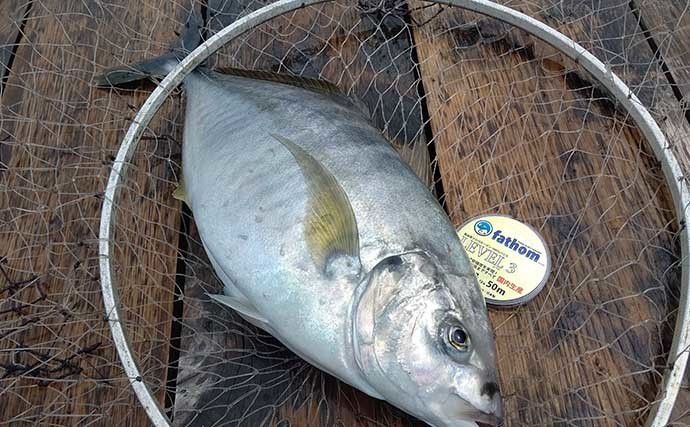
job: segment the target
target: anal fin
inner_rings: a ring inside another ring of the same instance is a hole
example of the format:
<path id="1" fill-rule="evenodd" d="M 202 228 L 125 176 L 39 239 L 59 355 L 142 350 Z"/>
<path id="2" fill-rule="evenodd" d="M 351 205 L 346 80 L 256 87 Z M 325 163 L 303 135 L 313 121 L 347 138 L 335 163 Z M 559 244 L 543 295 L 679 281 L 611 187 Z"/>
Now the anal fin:
<path id="1" fill-rule="evenodd" d="M 211 299 L 220 304 L 230 308 L 242 315 L 242 316 L 256 325 L 262 327 L 261 325 L 267 325 L 269 324 L 268 320 L 264 317 L 253 307 L 246 301 L 242 299 L 222 294 L 214 294 L 206 293 Z"/>

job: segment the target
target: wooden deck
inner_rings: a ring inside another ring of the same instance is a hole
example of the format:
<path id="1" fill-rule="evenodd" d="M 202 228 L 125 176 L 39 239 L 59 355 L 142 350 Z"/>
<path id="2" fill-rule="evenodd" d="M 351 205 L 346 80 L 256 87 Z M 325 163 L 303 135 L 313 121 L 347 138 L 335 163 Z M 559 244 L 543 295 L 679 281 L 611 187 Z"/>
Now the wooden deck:
<path id="1" fill-rule="evenodd" d="M 659 379 L 652 371 L 630 376 L 640 366 L 662 366 L 658 349 L 668 345 L 671 332 L 648 328 L 645 318 L 660 324 L 673 321 L 673 298 L 679 272 L 672 252 L 676 227 L 662 180 L 636 129 L 597 88 L 577 74 L 577 67 L 530 36 L 469 12 L 445 10 L 413 0 L 404 7 L 390 9 L 383 19 L 377 10 L 388 2 L 360 1 L 358 10 L 341 1 L 281 18 L 231 44 L 217 59 L 218 64 L 270 70 L 278 59 L 290 71 L 327 79 L 361 96 L 373 112 L 376 125 L 401 142 L 428 141 L 436 190 L 456 225 L 481 212 L 500 212 L 530 221 L 550 240 L 557 269 L 550 290 L 519 310 L 490 310 L 497 340 L 508 425 L 636 425 L 645 414 L 625 412 L 653 399 Z M 98 277 L 97 234 L 103 188 L 124 130 L 146 97 L 147 91 L 105 91 L 94 88 L 92 78 L 106 68 L 163 52 L 194 6 L 204 18 L 208 35 L 264 3 L 250 0 L 107 0 L 1 0 L 0 5 L 0 367 L 0 425 L 149 425 L 120 368 L 103 310 Z M 167 101 L 141 145 L 126 181 L 115 238 L 121 300 L 126 307 L 127 330 L 146 380 L 177 425 L 257 425 L 266 419 L 279 426 L 410 426 L 422 424 L 306 366 L 271 338 L 209 302 L 204 293 L 219 289 L 189 215 L 172 196 L 179 170 L 183 97 L 178 94 Z M 563 31 L 610 65 L 654 113 L 684 166 L 690 171 L 690 113 L 681 106 L 690 104 L 690 5 L 687 0 L 531 1 L 503 1 Z M 690 425 L 690 393 L 686 387 L 679 397 L 672 425 Z M 308 29 L 313 37 L 305 41 L 289 27 Z M 620 289 L 630 290 L 639 299 L 620 298 Z M 630 244 L 608 246 L 613 240 Z M 587 283 L 579 288 L 564 283 Z"/>

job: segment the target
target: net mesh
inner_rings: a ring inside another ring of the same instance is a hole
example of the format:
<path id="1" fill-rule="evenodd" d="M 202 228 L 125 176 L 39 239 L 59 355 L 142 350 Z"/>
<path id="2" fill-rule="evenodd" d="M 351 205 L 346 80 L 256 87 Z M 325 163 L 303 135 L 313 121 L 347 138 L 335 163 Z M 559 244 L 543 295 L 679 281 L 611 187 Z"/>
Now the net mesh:
<path id="1" fill-rule="evenodd" d="M 430 186 L 457 227 L 473 216 L 486 213 L 506 214 L 527 222 L 542 234 L 553 257 L 553 271 L 543 293 L 524 306 L 489 310 L 496 337 L 507 426 L 642 426 L 659 393 L 675 324 L 681 280 L 679 229 L 667 184 L 649 146 L 623 108 L 578 64 L 529 34 L 497 21 L 456 8 L 414 0 L 339 0 L 285 14 L 245 33 L 212 57 L 211 65 L 275 71 L 328 80 L 365 101 L 371 111 L 374 124 L 401 145 L 426 144 L 429 155 L 425 160 Z M 116 354 L 100 294 L 98 247 L 99 215 L 107 178 L 122 137 L 151 89 L 105 90 L 94 87 L 93 78 L 105 69 L 162 53 L 182 29 L 193 7 L 204 19 L 206 36 L 268 3 L 253 1 L 129 0 L 11 0 L 0 3 L 0 70 L 2 78 L 0 158 L 0 423 L 11 425 L 148 425 Z M 423 424 L 389 405 L 367 397 L 300 360 L 269 335 L 212 302 L 206 295 L 223 289 L 202 249 L 192 214 L 172 196 L 180 175 L 184 94 L 179 91 L 167 100 L 137 147 L 116 202 L 112 260 L 124 327 L 144 380 L 176 426 L 414 426 Z M 535 0 L 503 2 L 575 38 L 626 82 L 658 121 L 682 163 L 688 167 L 690 72 L 690 2 L 638 0 Z M 688 426 L 689 391 L 682 389 L 670 424 Z"/>

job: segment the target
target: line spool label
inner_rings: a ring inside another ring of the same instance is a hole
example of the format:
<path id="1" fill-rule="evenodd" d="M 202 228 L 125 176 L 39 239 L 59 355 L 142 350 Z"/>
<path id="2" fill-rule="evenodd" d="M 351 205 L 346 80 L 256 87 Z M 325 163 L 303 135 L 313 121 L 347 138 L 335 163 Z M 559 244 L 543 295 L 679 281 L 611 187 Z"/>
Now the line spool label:
<path id="1" fill-rule="evenodd" d="M 542 237 L 530 226 L 507 216 L 497 215 L 486 215 L 469 220 L 458 229 L 458 235 L 474 269 L 487 304 L 506 306 L 520 304 L 532 299 L 543 289 L 551 270 L 551 259 L 546 245 Z"/>

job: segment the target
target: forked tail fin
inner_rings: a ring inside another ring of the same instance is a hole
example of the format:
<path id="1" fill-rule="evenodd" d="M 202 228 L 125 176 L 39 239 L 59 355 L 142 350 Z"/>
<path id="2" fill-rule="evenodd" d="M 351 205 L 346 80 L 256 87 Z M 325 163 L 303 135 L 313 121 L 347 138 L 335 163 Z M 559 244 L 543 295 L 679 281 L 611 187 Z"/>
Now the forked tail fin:
<path id="1" fill-rule="evenodd" d="M 136 63 L 113 68 L 96 77 L 95 82 L 96 86 L 109 87 L 114 87 L 121 86 L 148 79 L 162 78 L 185 56 L 202 43 L 202 30 L 203 22 L 197 12 L 192 8 L 183 31 L 178 38 L 171 45 L 167 52 L 160 56 L 144 60 Z"/>

